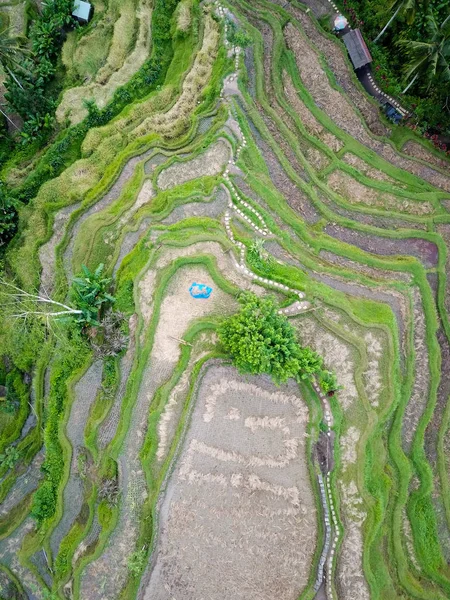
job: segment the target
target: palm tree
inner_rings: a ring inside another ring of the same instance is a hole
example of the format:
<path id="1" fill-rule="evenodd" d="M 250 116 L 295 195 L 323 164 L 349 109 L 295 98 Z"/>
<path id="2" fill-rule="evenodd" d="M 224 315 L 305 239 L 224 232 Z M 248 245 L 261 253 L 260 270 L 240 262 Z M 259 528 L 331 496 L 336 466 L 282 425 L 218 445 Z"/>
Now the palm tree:
<path id="1" fill-rule="evenodd" d="M 6 74 L 8 74 L 17 84 L 20 88 L 24 88 L 13 71 L 26 71 L 22 63 L 23 56 L 29 52 L 23 47 L 23 42 L 22 38 L 9 36 L 9 29 L 5 29 L 0 32 L 0 64 Z M 16 125 L 2 108 L 0 108 L 0 113 L 17 129 L 18 129 Z"/>
<path id="2" fill-rule="evenodd" d="M 388 22 L 378 35 L 372 42 L 376 44 L 397 16 L 399 13 L 405 15 L 407 23 L 411 25 L 414 21 L 418 6 L 421 0 L 394 0 L 389 9 L 390 10 L 395 10 Z"/>
<path id="3" fill-rule="evenodd" d="M 4 71 L 12 77 L 20 87 L 22 87 L 15 74 L 14 71 L 24 71 L 23 60 L 24 55 L 28 54 L 30 52 L 23 46 L 23 39 L 19 37 L 13 37 L 9 35 L 9 29 L 0 30 L 0 65 L 3 67 Z"/>
<path id="4" fill-rule="evenodd" d="M 428 41 L 424 42 L 412 40 L 401 40 L 397 42 L 397 45 L 405 50 L 409 58 L 405 74 L 405 79 L 409 82 L 403 93 L 405 93 L 417 80 L 425 82 L 428 90 L 433 82 L 439 80 L 439 82 L 450 82 L 450 15 L 445 19 L 441 25 L 438 25 L 433 15 L 428 15 L 427 19 Z"/>

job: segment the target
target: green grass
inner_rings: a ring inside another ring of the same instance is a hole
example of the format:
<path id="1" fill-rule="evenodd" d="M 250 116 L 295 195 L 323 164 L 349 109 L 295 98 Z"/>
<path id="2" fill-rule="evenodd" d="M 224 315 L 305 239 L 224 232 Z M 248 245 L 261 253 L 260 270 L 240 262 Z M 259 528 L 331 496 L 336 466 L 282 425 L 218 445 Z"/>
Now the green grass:
<path id="1" fill-rule="evenodd" d="M 313 100 L 283 39 L 283 28 L 288 21 L 301 30 L 299 22 L 279 6 L 262 0 L 252 3 L 241 0 L 229 5 L 251 37 L 255 65 L 256 99 L 248 95 L 242 57 L 239 84 L 241 96 L 228 101 L 248 142 L 237 163 L 255 198 L 242 197 L 262 214 L 275 240 L 295 263 L 258 260 L 247 250 L 246 261 L 253 272 L 305 292 L 314 309 L 307 317 L 349 349 L 359 400 L 344 411 L 338 393 L 331 401 L 334 420 L 336 466 L 330 480 L 334 503 L 345 517 L 342 486 L 355 481 L 366 513 L 363 528 L 363 570 L 373 600 L 442 600 L 450 596 L 450 572 L 446 562 L 437 506 L 450 524 L 450 495 L 444 443 L 450 417 L 450 405 L 443 410 L 437 436 L 436 459 L 430 462 L 425 451 L 441 376 L 441 352 L 436 335 L 440 321 L 448 339 L 450 326 L 445 307 L 447 246 L 435 225 L 450 223 L 450 217 L 440 202 L 449 196 L 413 174 L 394 166 L 339 128 Z M 122 455 L 132 413 L 153 346 L 162 303 L 173 278 L 180 270 L 194 266 L 206 269 L 216 285 L 233 300 L 239 289 L 220 271 L 213 257 L 194 252 L 194 243 L 210 241 L 225 252 L 231 248 L 221 220 L 197 215 L 169 226 L 161 223 L 177 206 L 210 201 L 223 178 L 205 176 L 154 194 L 150 202 L 124 220 L 147 177 L 155 187 L 159 173 L 169 165 L 199 156 L 220 137 L 227 137 L 235 150 L 236 141 L 222 131 L 229 109 L 217 103 L 222 78 L 234 68 L 222 46 L 208 79 L 185 122 L 175 123 L 171 138 L 152 133 L 136 137 L 134 132 L 142 119 L 173 107 L 204 39 L 204 17 L 198 2 L 193 2 L 187 34 L 171 36 L 177 28 L 173 21 L 162 25 L 168 36 L 154 45 L 154 54 L 165 48 L 161 77 L 113 107 L 102 123 L 61 131 L 50 149 L 34 160 L 27 176 L 21 169 L 32 154 L 26 150 L 12 158 L 2 171 L 18 167 L 16 176 L 26 182 L 15 192 L 32 202 L 20 208 L 20 230 L 6 257 L 6 271 L 29 290 L 39 284 L 39 248 L 50 237 L 57 210 L 79 201 L 57 250 L 55 298 L 65 299 L 68 287 L 63 258 L 78 219 L 109 191 L 130 158 L 146 152 L 163 153 L 168 160 L 146 176 L 142 160 L 116 200 L 84 221 L 73 244 L 72 270 L 104 263 L 111 274 L 126 234 L 146 224 L 141 239 L 122 261 L 114 280 L 115 307 L 128 317 L 138 312 L 135 357 L 127 383 L 116 436 L 104 451 L 97 446 L 97 431 L 109 412 L 120 381 L 120 357 L 105 358 L 103 388 L 91 407 L 83 443 L 93 460 L 96 475 L 85 485 L 83 511 L 63 540 L 56 558 L 49 553 L 49 538 L 63 512 L 62 491 L 69 475 L 71 448 L 63 431 L 70 413 L 73 384 L 92 360 L 87 345 L 74 338 L 65 346 L 50 338 L 34 365 L 36 341 L 30 333 L 28 349 L 16 344 L 14 359 L 33 371 L 38 426 L 20 441 L 21 463 L 0 483 L 0 500 L 6 495 L 44 442 L 47 456 L 44 482 L 54 484 L 55 513 L 25 539 L 19 557 L 22 565 L 41 579 L 30 558 L 37 549 L 45 548 L 54 570 L 53 590 L 62 598 L 64 584 L 73 579 L 74 598 L 80 598 L 80 583 L 84 568 L 102 554 L 118 522 L 121 506 L 112 507 L 97 497 L 102 478 L 117 476 L 117 460 Z M 192 322 L 182 336 L 192 346 L 181 346 L 179 361 L 152 398 L 140 454 L 149 494 L 142 511 L 149 517 L 140 521 L 136 550 L 153 551 L 158 523 L 157 500 L 176 463 L 195 398 L 196 385 L 210 359 L 224 356 L 213 340 L 220 315 Z M 66 82 L 74 85 L 87 75 L 95 75 L 110 52 L 114 26 L 107 16 L 121 7 L 112 2 L 98 9 L 91 25 L 67 36 L 63 58 L 68 70 Z M 323 233 L 330 222 L 362 234 L 377 235 L 380 245 L 388 239 L 416 239 L 435 243 L 438 250 L 438 290 L 434 299 L 423 265 L 415 257 L 373 255 Z M 409 451 L 402 444 L 403 415 L 410 398 L 415 374 L 414 325 L 410 299 L 414 288 L 419 291 L 426 323 L 426 340 L 430 372 L 430 387 L 425 408 Z M 434 213 L 421 216 L 353 203 L 328 188 L 325 178 L 335 170 L 349 175 L 368 189 L 414 203 L 430 202 Z M 305 194 L 320 217 L 312 227 L 291 207 L 273 181 L 257 143 L 259 137 L 274 153 L 288 178 Z M 158 424 L 172 390 L 184 374 L 189 372 L 189 390 L 178 415 L 177 428 L 162 462 L 157 461 Z M 395 314 L 388 304 L 341 292 L 318 280 L 323 275 L 369 289 L 400 294 L 405 302 L 405 342 L 402 346 Z M 309 133 L 285 95 L 283 73 L 291 81 L 299 98 L 319 123 L 344 144 L 336 154 L 319 139 Z M 383 387 L 378 406 L 371 405 L 364 374 L 370 362 L 364 335 L 374 331 L 383 341 L 383 355 L 380 360 Z M 301 390 L 310 411 L 306 449 L 311 487 L 319 504 L 313 449 L 323 417 L 320 403 L 307 383 Z M 0 444 L 2 448 L 18 438 L 28 411 L 28 390 L 22 389 L 18 415 L 0 418 Z M 139 312 L 139 282 L 148 270 L 156 271 L 151 321 L 146 326 Z M 29 513 L 32 498 L 26 497 L 0 524 L 0 536 L 4 541 Z M 356 463 L 344 466 L 340 442 L 352 426 L 360 430 Z M 369 166 L 388 175 L 395 183 L 372 179 L 344 161 L 345 153 L 353 153 Z M 262 21 L 273 33 L 273 50 L 268 65 L 271 89 L 264 88 Z M 314 561 L 301 600 L 311 600 L 321 548 L 322 524 L 319 519 Z M 421 141 L 406 128 L 393 127 L 390 139 L 380 139 L 400 151 L 408 140 Z M 73 563 L 75 552 L 92 527 L 95 517 L 101 525 L 100 538 Z M 410 522 L 419 572 L 409 554 L 402 522 L 405 511 Z M 254 237 L 251 228 L 231 223 L 235 237 L 250 248 Z M 309 163 L 307 152 L 318 149 L 330 163 L 320 173 Z M 130 577 L 119 596 L 123 600 L 135 598 L 140 578 Z M 354 267 L 332 264 L 323 258 L 323 251 L 354 261 Z M 347 97 L 323 57 L 319 58 L 331 86 Z M 163 2 L 155 1 L 152 26 L 161 26 Z M 157 265 L 160 258 L 177 248 L 177 258 L 163 268 Z M 209 115 L 214 119 L 207 133 L 199 134 L 199 121 Z M 376 228 L 366 217 L 399 220 Z M 53 154 L 59 146 L 62 165 L 48 169 Z M 48 367 L 51 386 L 45 391 L 44 374 Z M 278 298 L 283 307 L 294 299 L 291 295 Z M 192 363 L 193 352 L 206 352 L 198 362 Z M 290 163 L 284 143 L 300 167 Z M 358 271 L 358 265 L 373 268 L 371 274 Z M 333 569 L 339 574 L 339 545 Z M 409 281 L 395 279 L 397 273 L 409 274 Z M 339 522 L 342 543 L 346 521 Z M 357 108 L 353 116 L 366 126 Z M 328 317 L 327 309 L 340 317 L 338 321 Z M 301 332 L 301 316 L 295 319 Z"/>

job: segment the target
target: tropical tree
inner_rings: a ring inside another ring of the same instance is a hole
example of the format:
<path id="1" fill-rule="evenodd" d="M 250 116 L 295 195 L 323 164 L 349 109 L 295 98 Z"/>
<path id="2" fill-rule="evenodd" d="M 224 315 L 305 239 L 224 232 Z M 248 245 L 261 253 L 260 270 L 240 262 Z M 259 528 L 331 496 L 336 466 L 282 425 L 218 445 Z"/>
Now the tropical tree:
<path id="1" fill-rule="evenodd" d="M 404 93 L 417 81 L 425 85 L 427 91 L 433 83 L 438 82 L 442 84 L 450 82 L 450 14 L 439 26 L 432 14 L 427 16 L 427 24 L 428 40 L 424 42 L 413 40 L 398 40 L 397 45 L 404 50 L 408 57 L 408 61 L 405 72 L 405 78 L 408 84 L 403 93 Z"/>
<path id="2" fill-rule="evenodd" d="M 23 60 L 28 51 L 24 46 L 24 39 L 16 36 L 10 36 L 10 29 L 7 28 L 0 31 L 0 64 L 5 74 L 9 75 L 14 82 L 21 88 L 22 84 L 15 73 L 21 72 L 24 73 L 25 71 L 23 64 Z M 8 121 L 12 125 L 17 129 L 16 125 L 4 111 L 0 107 L 0 112 Z"/>
<path id="3" fill-rule="evenodd" d="M 87 267 L 83 265 L 81 274 L 73 279 L 73 283 L 70 295 L 70 303 L 64 303 L 54 300 L 45 294 L 28 292 L 5 280 L 0 279 L 0 298 L 5 300 L 3 307 L 12 307 L 11 317 L 26 320 L 33 317 L 42 318 L 50 328 L 51 320 L 72 319 L 84 326 L 99 326 L 103 309 L 114 302 L 115 298 L 107 292 L 111 279 L 103 277 L 104 264 L 100 264 L 93 273 Z"/>
<path id="4" fill-rule="evenodd" d="M 392 23 L 399 14 L 405 15 L 407 24 L 411 25 L 414 21 L 416 14 L 418 8 L 421 0 L 395 0 L 391 4 L 389 8 L 390 11 L 394 11 L 388 22 L 385 26 L 374 40 L 373 43 L 377 43 L 380 38 L 381 38 Z"/>
<path id="5" fill-rule="evenodd" d="M 21 71 L 24 69 L 23 64 L 23 57 L 30 52 L 24 47 L 24 39 L 16 36 L 10 36 L 10 29 L 7 28 L 0 31 L 0 63 L 5 72 L 11 76 L 16 81 L 15 71 Z"/>
<path id="6" fill-rule="evenodd" d="M 306 379 L 320 370 L 322 363 L 321 358 L 309 348 L 302 348 L 296 339 L 296 332 L 285 316 L 279 314 L 273 298 L 267 298 L 263 299 L 249 293 L 243 293 L 239 299 L 242 306 L 240 312 L 227 319 L 219 328 L 219 337 L 225 349 L 230 355 L 235 365 L 241 372 L 255 374 L 266 373 L 270 375 L 276 383 L 282 383 L 292 377 L 298 379 Z"/>
<path id="7" fill-rule="evenodd" d="M 115 298 L 107 292 L 112 279 L 103 277 L 104 265 L 101 262 L 93 273 L 84 265 L 82 265 L 82 273 L 73 279 L 71 297 L 73 302 L 81 313 L 77 319 L 81 323 L 88 325 L 99 325 L 101 313 L 106 306 L 115 302 Z"/>

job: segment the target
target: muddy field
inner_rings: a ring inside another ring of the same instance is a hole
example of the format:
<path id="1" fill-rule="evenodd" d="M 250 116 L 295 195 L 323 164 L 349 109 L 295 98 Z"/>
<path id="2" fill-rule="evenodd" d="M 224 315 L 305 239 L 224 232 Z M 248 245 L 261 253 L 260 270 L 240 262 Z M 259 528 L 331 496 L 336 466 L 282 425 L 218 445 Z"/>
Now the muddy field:
<path id="1" fill-rule="evenodd" d="M 296 599 L 306 584 L 315 544 L 316 524 L 316 509 L 310 486 L 305 450 L 305 429 L 309 413 L 294 384 L 276 387 L 265 377 L 241 377 L 232 368 L 213 364 L 206 369 L 197 390 L 191 420 L 177 468 L 172 476 L 159 509 L 160 532 L 151 575 L 144 594 L 144 599 L 170 599 L 182 596 L 187 599 L 209 598 L 221 600 L 225 597 L 253 599 Z"/>
<path id="2" fill-rule="evenodd" d="M 438 259 L 438 250 L 435 244 L 426 240 L 414 238 L 406 239 L 383 238 L 375 236 L 371 234 L 362 234 L 354 230 L 338 226 L 330 225 L 325 228 L 326 233 L 340 240 L 358 247 L 367 252 L 386 256 L 393 255 L 400 255 L 412 256 L 416 258 L 428 268 L 432 268 L 436 266 Z"/>

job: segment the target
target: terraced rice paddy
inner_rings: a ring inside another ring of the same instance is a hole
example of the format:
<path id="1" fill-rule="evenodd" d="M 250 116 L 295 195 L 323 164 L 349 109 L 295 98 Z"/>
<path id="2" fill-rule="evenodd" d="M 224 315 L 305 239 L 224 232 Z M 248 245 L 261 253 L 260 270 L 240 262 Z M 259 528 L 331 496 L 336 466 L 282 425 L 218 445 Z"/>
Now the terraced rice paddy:
<path id="1" fill-rule="evenodd" d="M 105 356 L 85 344 L 73 349 L 57 336 L 47 336 L 34 357 L 30 402 L 15 425 L 21 457 L 13 469 L 0 472 L 0 597 L 22 599 L 126 600 L 221 599 L 295 600 L 443 600 L 450 597 L 450 453 L 449 408 L 450 330 L 448 313 L 450 171 L 448 163 L 405 132 L 402 146 L 391 141 L 392 128 L 357 82 L 342 44 L 322 29 L 316 19 L 325 9 L 280 1 L 172 2 L 172 14 L 162 14 L 161 3 L 143 0 L 97 3 L 96 27 L 65 41 L 63 63 L 74 72 L 74 85 L 64 91 L 58 110 L 59 121 L 81 122 L 87 112 L 83 99 L 94 99 L 101 108 L 138 71 L 159 39 L 151 37 L 157 19 L 171 19 L 165 79 L 101 127 L 90 127 L 78 156 L 55 178 L 44 183 L 21 216 L 19 234 L 7 252 L 7 269 L 25 289 L 41 289 L 64 301 L 72 278 L 84 264 L 93 270 L 101 262 L 111 276 L 127 342 L 120 355 Z M 333 397 L 324 396 L 313 381 L 276 386 L 265 376 L 242 376 L 222 353 L 216 331 L 221 319 L 237 311 L 237 294 L 243 290 L 275 297 L 303 343 L 319 353 L 342 387 Z M 49 469 L 39 469 L 57 443 L 59 464 L 55 512 L 38 526 L 30 514 L 33 492 L 49 482 Z M 244 49 L 228 41 L 233 21 L 251 42 Z M 188 291 L 194 281 L 213 288 L 209 299 L 195 299 Z M 1 423 L 2 449 L 14 442 L 6 419 Z M 256 239 L 264 248 L 264 260 L 255 261 L 251 249 Z M 56 404 L 57 422 L 48 423 Z M 102 34 L 109 43 L 98 49 Z"/>

